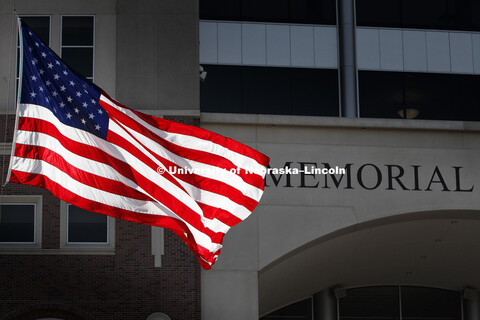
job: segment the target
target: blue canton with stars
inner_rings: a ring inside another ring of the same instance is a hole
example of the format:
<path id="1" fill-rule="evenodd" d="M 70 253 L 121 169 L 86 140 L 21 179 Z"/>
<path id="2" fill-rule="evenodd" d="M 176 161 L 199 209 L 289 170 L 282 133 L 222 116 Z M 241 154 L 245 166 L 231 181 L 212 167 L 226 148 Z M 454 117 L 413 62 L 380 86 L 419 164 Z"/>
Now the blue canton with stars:
<path id="1" fill-rule="evenodd" d="M 105 139 L 108 131 L 108 113 L 99 105 L 100 91 L 98 87 L 67 67 L 61 59 L 31 31 L 29 27 L 22 23 L 23 55 L 23 71 L 22 80 L 21 103 L 28 103 L 42 106 L 49 109 L 62 123 L 86 131 L 99 137 Z"/>

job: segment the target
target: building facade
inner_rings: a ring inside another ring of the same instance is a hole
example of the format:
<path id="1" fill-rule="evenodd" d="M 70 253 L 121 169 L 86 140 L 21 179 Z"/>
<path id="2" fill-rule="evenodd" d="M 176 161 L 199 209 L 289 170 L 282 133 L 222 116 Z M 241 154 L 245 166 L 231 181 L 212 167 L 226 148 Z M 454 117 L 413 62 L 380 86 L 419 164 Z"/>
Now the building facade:
<path id="1" fill-rule="evenodd" d="M 0 73 L 4 133 L 3 158 L 8 163 L 13 124 L 16 78 L 15 9 L 61 57 L 123 104 L 148 113 L 196 125 L 241 141 L 270 156 L 271 162 L 265 180 L 265 194 L 252 216 L 228 232 L 220 258 L 211 271 L 201 271 L 189 249 L 170 232 L 80 212 L 41 189 L 9 184 L 2 189 L 2 218 L 0 222 L 1 298 L 0 319 L 239 319 L 243 320 L 264 319 L 480 319 L 479 281 L 480 179 L 480 27 L 480 4 L 474 0 L 336 0 L 252 0 L 146 1 L 60 1 L 2 0 L 0 21 L 2 25 Z"/>

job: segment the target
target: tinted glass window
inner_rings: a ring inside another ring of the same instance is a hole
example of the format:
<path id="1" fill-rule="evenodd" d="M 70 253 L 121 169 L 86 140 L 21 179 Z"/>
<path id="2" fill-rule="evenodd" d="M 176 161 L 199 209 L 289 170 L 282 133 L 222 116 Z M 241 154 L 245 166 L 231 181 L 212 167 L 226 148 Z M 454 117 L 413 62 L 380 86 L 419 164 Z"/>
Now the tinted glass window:
<path id="1" fill-rule="evenodd" d="M 408 118 L 438 120 L 449 120 L 480 121 L 480 76 L 472 75 L 437 74 L 419 73 L 383 72 L 369 71 L 359 71 L 360 117 L 377 118 L 405 118 L 405 113 Z"/>
<path id="2" fill-rule="evenodd" d="M 230 1 L 210 0 L 200 0 L 200 19 L 221 20 L 249 21 L 266 22 L 300 23 L 313 24 L 325 24 L 332 25 L 336 24 L 336 4 L 335 0 L 234 0 Z"/>
<path id="3" fill-rule="evenodd" d="M 0 242 L 29 243 L 33 243 L 35 240 L 35 236 L 34 232 L 35 228 L 35 206 L 26 204 L 24 205 L 18 204 L 4 204 L 0 206 Z"/>
<path id="4" fill-rule="evenodd" d="M 356 5 L 357 21 L 357 25 L 364 26 L 373 26 L 396 27 L 401 27 L 401 0 L 391 0 L 387 1 L 383 0 L 357 0 Z"/>
<path id="5" fill-rule="evenodd" d="M 94 18 L 91 16 L 62 16 L 62 46 L 61 51 L 62 59 L 74 70 L 88 79 L 93 79 L 94 35 Z"/>
<path id="6" fill-rule="evenodd" d="M 402 316 L 406 319 L 428 319 L 437 320 L 444 319 L 461 320 L 461 298 L 458 292 L 433 288 L 413 287 L 401 287 L 402 307 Z"/>
<path id="7" fill-rule="evenodd" d="M 367 319 L 399 319 L 400 315 L 399 302 L 399 291 L 397 286 L 386 286 L 384 287 L 379 287 L 357 288 L 347 290 L 347 297 L 339 299 L 340 320 Z"/>
<path id="8" fill-rule="evenodd" d="M 39 35 L 38 36 L 44 43 L 49 44 L 50 42 L 50 17 L 39 17 L 32 16 L 28 17 L 21 17 L 21 20 L 29 26 L 35 34 Z"/>
<path id="9" fill-rule="evenodd" d="M 367 319 L 384 319 L 395 320 L 400 319 L 425 320 L 458 320 L 462 319 L 461 312 L 462 308 L 461 303 L 461 297 L 459 292 L 433 288 L 399 286 L 385 286 L 383 287 L 372 287 L 348 289 L 346 298 L 339 298 L 339 306 L 340 320 Z"/>
<path id="10" fill-rule="evenodd" d="M 62 46 L 68 46 L 72 45 L 75 46 L 93 46 L 93 17 L 64 16 L 62 19 Z"/>
<path id="11" fill-rule="evenodd" d="M 80 242 L 85 243 L 108 243 L 108 216 L 90 212 L 71 205 L 69 205 L 68 208 L 68 242 L 72 243 L 76 243 Z"/>
<path id="12" fill-rule="evenodd" d="M 203 65 L 208 74 L 206 81 L 201 83 L 201 112 L 239 113 L 262 114 L 305 115 L 330 116 L 339 116 L 338 91 L 338 77 L 337 70 L 286 68 L 258 67 L 211 65 Z"/>
<path id="13" fill-rule="evenodd" d="M 476 31 L 480 30 L 480 1 L 476 0 L 393 0 L 389 1 L 373 0 L 356 0 L 356 10 L 357 24 L 361 26 L 372 26 L 406 28 L 438 29 L 451 30 L 467 30 Z"/>
<path id="14" fill-rule="evenodd" d="M 308 320 L 312 319 L 312 303 L 311 299 L 306 299 L 290 305 L 273 312 L 261 318 L 260 320 L 280 320 L 287 319 L 304 320 Z"/>

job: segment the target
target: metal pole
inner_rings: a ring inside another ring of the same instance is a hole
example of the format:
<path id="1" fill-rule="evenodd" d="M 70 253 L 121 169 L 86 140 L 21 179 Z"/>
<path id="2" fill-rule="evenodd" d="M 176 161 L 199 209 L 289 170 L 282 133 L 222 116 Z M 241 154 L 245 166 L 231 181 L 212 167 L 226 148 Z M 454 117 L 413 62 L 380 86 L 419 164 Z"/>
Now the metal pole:
<path id="1" fill-rule="evenodd" d="M 342 117 L 346 117 L 353 118 L 358 117 L 357 90 L 356 50 L 355 41 L 355 4 L 354 0 L 337 0 L 337 11 L 339 36 L 340 84 L 341 109 Z"/>
<path id="2" fill-rule="evenodd" d="M 313 320 L 337 320 L 337 303 L 336 298 L 333 292 L 334 291 L 330 289 L 326 289 L 313 295 Z"/>

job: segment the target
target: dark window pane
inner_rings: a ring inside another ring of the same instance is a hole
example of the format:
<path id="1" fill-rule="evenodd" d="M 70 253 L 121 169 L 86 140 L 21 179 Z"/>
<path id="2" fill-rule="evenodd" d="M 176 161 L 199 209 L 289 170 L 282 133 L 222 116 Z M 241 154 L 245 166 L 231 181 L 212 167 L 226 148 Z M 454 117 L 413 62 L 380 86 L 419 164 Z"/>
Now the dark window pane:
<path id="1" fill-rule="evenodd" d="M 206 81 L 200 83 L 200 101 L 202 112 L 236 113 L 242 113 L 242 75 L 243 71 L 241 67 L 230 66 L 204 65 L 204 68 L 207 73 Z"/>
<path id="2" fill-rule="evenodd" d="M 241 20 L 241 0 L 231 0 L 227 1 L 223 0 L 201 0 L 199 5 L 200 15 L 200 19 L 206 19 L 221 20 Z"/>
<path id="3" fill-rule="evenodd" d="M 403 73 L 383 72 L 359 71 L 359 94 L 360 116 L 366 118 L 400 118 L 398 112 L 403 109 L 404 104 L 403 89 Z"/>
<path id="4" fill-rule="evenodd" d="M 356 0 L 356 13 L 357 25 L 362 26 L 375 26 L 386 27 L 409 28 L 435 29 L 464 30 L 476 31 L 480 30 L 480 1 L 476 0 L 394 0 L 387 1 L 379 0 Z"/>
<path id="5" fill-rule="evenodd" d="M 104 243 L 108 242 L 107 234 L 108 236 L 108 216 L 90 212 L 71 205 L 68 205 L 68 242 Z"/>
<path id="6" fill-rule="evenodd" d="M 305 320 L 312 320 L 312 303 L 311 299 L 306 299 L 301 301 L 300 301 L 287 306 L 273 312 L 261 318 L 260 320 L 280 320 L 284 319 Z"/>
<path id="7" fill-rule="evenodd" d="M 360 117 L 381 118 L 404 118 L 403 114 L 398 111 L 406 110 L 408 118 L 438 120 L 480 121 L 480 76 L 471 75 L 438 74 L 418 73 L 359 71 Z"/>
<path id="8" fill-rule="evenodd" d="M 323 24 L 336 24 L 336 4 L 334 0 L 326 0 L 322 1 L 314 0 L 290 0 L 290 22 L 295 23 Z"/>
<path id="9" fill-rule="evenodd" d="M 405 319 L 438 319 L 461 320 L 461 297 L 459 292 L 433 288 L 411 287 L 402 287 L 401 292 L 402 310 L 402 314 Z"/>
<path id="10" fill-rule="evenodd" d="M 244 67 L 243 86 L 243 110 L 245 113 L 260 114 L 291 114 L 290 77 L 290 70 L 287 68 L 270 68 L 248 67 Z"/>
<path id="11" fill-rule="evenodd" d="M 451 80 L 450 75 L 414 73 L 416 74 L 404 74 L 405 84 L 405 99 L 407 109 L 414 109 L 419 111 L 417 119 L 448 120 L 459 120 L 453 111 L 456 107 L 452 108 L 453 104 L 452 103 Z"/>
<path id="12" fill-rule="evenodd" d="M 212 0 L 200 0 L 200 19 L 221 20 L 232 20 L 266 22 L 302 23 L 311 24 L 323 24 L 334 25 L 336 22 L 336 4 L 335 0 L 234 0 L 230 1 Z"/>
<path id="13" fill-rule="evenodd" d="M 449 20 L 448 26 L 453 29 L 476 30 L 480 30 L 480 1 L 476 0 L 448 0 L 448 10 Z"/>
<path id="14" fill-rule="evenodd" d="M 289 0 L 242 0 L 242 15 L 245 20 L 250 21 L 282 22 L 289 22 Z"/>
<path id="15" fill-rule="evenodd" d="M 320 72 L 316 69 L 292 69 L 292 100 L 293 110 L 292 114 L 297 115 L 335 116 L 339 116 L 338 85 L 338 74 L 337 70 L 323 70 Z"/>
<path id="16" fill-rule="evenodd" d="M 65 46 L 73 45 L 74 46 L 93 46 L 93 24 L 93 17 L 64 16 L 62 20 L 62 45 Z"/>
<path id="17" fill-rule="evenodd" d="M 422 28 L 445 29 L 448 25 L 449 19 L 447 11 L 447 0 L 402 0 L 403 27 Z"/>
<path id="18" fill-rule="evenodd" d="M 452 115 L 452 119 L 457 120 L 480 121 L 480 76 L 474 75 L 450 75 L 452 88 L 451 90 L 452 96 L 452 104 L 449 108 L 449 114 Z"/>
<path id="19" fill-rule="evenodd" d="M 62 48 L 62 60 L 66 62 L 71 68 L 85 77 L 93 77 L 93 48 Z"/>
<path id="20" fill-rule="evenodd" d="M 391 0 L 387 1 L 383 0 L 356 0 L 356 13 L 357 25 L 362 26 L 373 26 L 396 27 L 401 27 L 401 9 L 400 0 Z"/>
<path id="21" fill-rule="evenodd" d="M 382 287 L 355 288 L 347 290 L 347 297 L 339 299 L 340 320 L 355 319 L 399 319 L 399 290 L 397 286 L 386 286 Z"/>
<path id="22" fill-rule="evenodd" d="M 35 241 L 34 237 L 35 219 L 35 205 L 10 205 L 4 204 L 0 206 L 0 242 L 29 242 L 31 243 Z"/>
<path id="23" fill-rule="evenodd" d="M 337 70 L 285 68 L 209 65 L 203 65 L 208 74 L 206 81 L 201 83 L 201 112 L 239 113 L 264 114 L 314 115 L 321 116 L 338 116 L 338 79 Z"/>
<path id="24" fill-rule="evenodd" d="M 37 34 L 42 41 L 46 44 L 49 45 L 50 35 L 50 18 L 48 17 L 36 17 L 30 16 L 32 17 L 21 17 L 21 20 L 27 24 L 32 30 L 36 34 Z"/>

